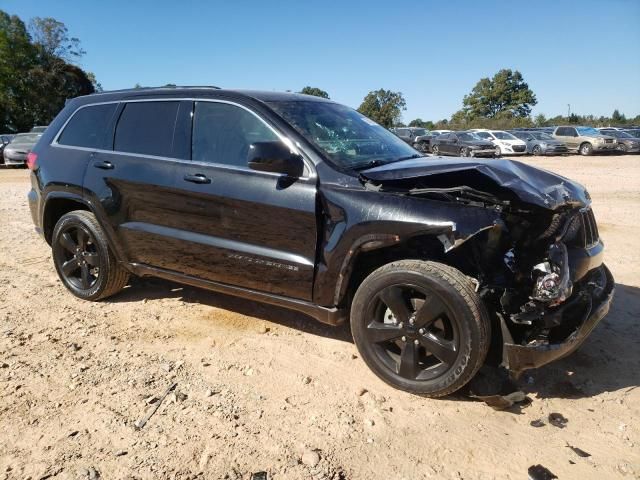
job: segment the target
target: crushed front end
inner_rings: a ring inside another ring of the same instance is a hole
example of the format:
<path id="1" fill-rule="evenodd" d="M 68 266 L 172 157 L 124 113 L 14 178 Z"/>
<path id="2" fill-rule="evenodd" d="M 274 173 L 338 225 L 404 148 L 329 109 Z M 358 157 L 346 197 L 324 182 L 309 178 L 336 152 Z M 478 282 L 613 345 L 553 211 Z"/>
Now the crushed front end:
<path id="1" fill-rule="evenodd" d="M 364 173 L 365 180 L 380 190 L 426 199 L 425 208 L 436 211 L 440 202 L 458 205 L 468 212 L 452 219 L 456 226 L 451 233 L 438 236 L 446 253 L 438 260 L 453 266 L 476 280 L 478 292 L 494 320 L 494 341 L 502 334 L 502 343 L 494 347 L 502 347 L 502 364 L 516 375 L 527 369 L 536 368 L 569 354 L 579 346 L 608 311 L 614 293 L 614 280 L 603 262 L 604 246 L 599 235 L 588 192 L 579 184 L 561 176 L 519 162 L 507 160 L 465 160 L 417 159 L 397 165 L 379 167 Z M 477 229 L 478 207 L 491 212 L 493 221 Z M 472 224 L 476 233 L 463 236 Z"/>
<path id="2" fill-rule="evenodd" d="M 502 259 L 511 275 L 507 275 L 508 282 L 498 291 L 486 292 L 486 299 L 496 304 L 503 341 L 502 364 L 516 375 L 527 369 L 536 368 L 565 356 L 577 349 L 600 321 L 608 312 L 614 293 L 614 281 L 610 272 L 602 262 L 603 248 L 593 213 L 588 206 L 553 214 L 545 231 L 534 239 L 536 243 L 509 249 Z"/>

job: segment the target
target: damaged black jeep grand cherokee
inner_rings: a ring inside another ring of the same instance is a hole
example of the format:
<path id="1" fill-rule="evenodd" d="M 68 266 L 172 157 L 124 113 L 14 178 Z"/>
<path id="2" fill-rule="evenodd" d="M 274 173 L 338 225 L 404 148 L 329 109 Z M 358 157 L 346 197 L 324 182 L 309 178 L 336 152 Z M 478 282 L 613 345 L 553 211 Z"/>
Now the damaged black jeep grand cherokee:
<path id="1" fill-rule="evenodd" d="M 99 301 L 126 287 L 130 275 L 154 276 L 297 310 L 331 325 L 350 319 L 352 335 L 365 363 L 382 379 L 397 388 L 436 397 L 456 391 L 470 380 L 485 361 L 490 347 L 500 354 L 502 364 L 516 374 L 560 358 L 576 349 L 609 309 L 615 282 L 602 262 L 603 248 L 585 188 L 565 178 L 513 161 L 425 157 L 380 126 L 351 109 L 327 100 L 295 94 L 182 87 L 111 92 L 77 98 L 69 102 L 43 135 L 27 161 L 32 171 L 29 201 L 35 226 L 52 248 L 55 267 L 64 285 L 77 297 Z"/>

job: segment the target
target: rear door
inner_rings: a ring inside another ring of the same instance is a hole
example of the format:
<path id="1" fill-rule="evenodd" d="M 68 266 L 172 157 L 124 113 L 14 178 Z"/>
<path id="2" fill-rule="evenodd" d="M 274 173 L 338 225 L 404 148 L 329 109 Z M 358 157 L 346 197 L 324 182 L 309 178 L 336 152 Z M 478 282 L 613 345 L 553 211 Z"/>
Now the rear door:
<path id="1" fill-rule="evenodd" d="M 175 187 L 177 159 L 188 157 L 186 138 L 176 127 L 178 117 L 189 108 L 190 103 L 177 100 L 146 100 L 125 102 L 120 104 L 109 129 L 107 147 L 92 152 L 85 175 L 84 186 L 90 200 L 107 224 L 105 226 L 124 258 L 130 262 L 166 268 L 174 263 L 169 254 L 181 245 L 181 240 L 167 232 L 167 228 L 175 227 L 180 213 L 174 207 L 177 196 Z"/>
<path id="2" fill-rule="evenodd" d="M 183 241 L 180 252 L 172 257 L 181 259 L 171 269 L 200 278 L 306 300 L 311 300 L 317 240 L 316 189 L 315 175 L 310 164 L 303 178 L 290 179 L 278 174 L 255 171 L 247 168 L 248 147 L 255 142 L 282 141 L 282 135 L 270 121 L 244 106 L 231 101 L 194 101 L 191 148 L 192 162 L 180 162 L 177 174 L 178 197 L 173 205 L 180 222 L 174 227 Z"/>

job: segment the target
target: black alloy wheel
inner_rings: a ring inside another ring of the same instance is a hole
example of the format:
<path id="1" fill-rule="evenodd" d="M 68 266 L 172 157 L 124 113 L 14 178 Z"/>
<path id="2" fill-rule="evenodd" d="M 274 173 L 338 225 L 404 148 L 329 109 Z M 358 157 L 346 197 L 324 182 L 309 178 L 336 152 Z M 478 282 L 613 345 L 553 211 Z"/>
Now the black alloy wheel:
<path id="1" fill-rule="evenodd" d="M 490 333 L 490 324 L 486 310 L 468 277 L 452 267 L 438 263 L 418 260 L 402 260 L 385 265 L 372 273 L 364 280 L 356 292 L 351 309 L 351 327 L 355 343 L 363 359 L 376 375 L 394 387 L 414 393 L 435 397 L 446 395 L 458 390 L 470 380 L 486 358 Z"/>
<path id="2" fill-rule="evenodd" d="M 80 210 L 70 212 L 62 216 L 56 224 L 51 240 L 53 259 L 57 272 L 65 287 L 78 297 L 87 300 L 100 300 L 116 293 L 126 286 L 130 275 L 123 267 L 119 265 L 109 246 L 107 239 L 99 223 L 91 212 Z"/>
<path id="3" fill-rule="evenodd" d="M 87 228 L 82 225 L 70 225 L 60 232 L 56 246 L 57 253 L 55 257 L 57 265 L 65 280 L 78 289 L 87 290 L 91 288 L 98 280 L 100 273 L 100 263 L 99 254 L 95 244 L 95 240 Z"/>
<path id="4" fill-rule="evenodd" d="M 379 360 L 399 376 L 411 380 L 428 380 L 438 377 L 455 362 L 459 351 L 459 336 L 453 314 L 435 292 L 429 292 L 425 288 L 415 285 L 400 284 L 389 286 L 380 291 L 368 310 L 367 316 L 370 320 L 366 327 L 366 336 Z"/>

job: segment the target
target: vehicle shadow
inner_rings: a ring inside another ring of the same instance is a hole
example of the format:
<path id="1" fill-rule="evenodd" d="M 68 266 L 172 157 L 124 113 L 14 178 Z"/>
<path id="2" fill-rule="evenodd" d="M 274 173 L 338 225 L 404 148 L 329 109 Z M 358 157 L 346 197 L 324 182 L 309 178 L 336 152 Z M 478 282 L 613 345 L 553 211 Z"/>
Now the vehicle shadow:
<path id="1" fill-rule="evenodd" d="M 110 302 L 117 303 L 139 302 L 145 299 L 150 300 L 164 298 L 178 298 L 187 303 L 200 304 L 231 311 L 243 315 L 270 322 L 311 334 L 346 342 L 353 343 L 348 322 L 339 326 L 326 325 L 302 313 L 280 307 L 184 285 L 157 278 L 133 278 L 129 287 L 117 295 L 109 299 Z"/>
<path id="2" fill-rule="evenodd" d="M 606 392 L 621 390 L 631 390 L 640 386 L 640 288 L 620 284 L 616 284 L 616 292 L 610 312 L 600 323 L 581 347 L 572 355 L 541 368 L 525 373 L 519 382 L 525 392 L 539 398 L 560 398 L 575 399 L 594 396 Z"/>
<path id="3" fill-rule="evenodd" d="M 616 283 L 616 293 L 611 310 L 577 352 L 563 359 L 538 369 L 525 372 L 515 384 L 531 398 L 560 398 L 575 399 L 593 396 L 605 392 L 640 387 L 640 292 L 640 288 Z M 187 303 L 200 304 L 231 311 L 243 315 L 253 317 L 311 334 L 346 342 L 353 342 L 348 322 L 336 327 L 325 325 L 301 313 L 279 307 L 183 285 L 156 278 L 134 278 L 130 287 L 108 300 L 115 303 L 138 302 L 145 299 L 178 298 Z M 502 377 L 481 380 L 497 384 L 496 392 L 501 389 Z M 469 400 L 463 390 L 449 399 Z"/>

